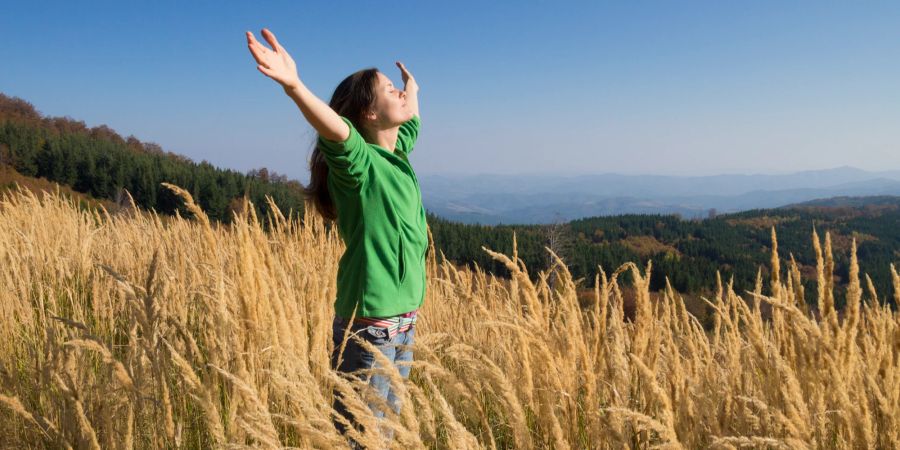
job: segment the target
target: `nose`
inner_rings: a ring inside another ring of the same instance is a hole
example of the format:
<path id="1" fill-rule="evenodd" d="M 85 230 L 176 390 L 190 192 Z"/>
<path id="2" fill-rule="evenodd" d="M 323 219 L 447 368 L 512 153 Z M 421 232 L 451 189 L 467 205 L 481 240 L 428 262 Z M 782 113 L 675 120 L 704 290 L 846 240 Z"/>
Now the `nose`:
<path id="1" fill-rule="evenodd" d="M 399 91 L 399 96 L 401 99 L 405 99 L 406 98 L 406 94 L 405 91 Z"/>

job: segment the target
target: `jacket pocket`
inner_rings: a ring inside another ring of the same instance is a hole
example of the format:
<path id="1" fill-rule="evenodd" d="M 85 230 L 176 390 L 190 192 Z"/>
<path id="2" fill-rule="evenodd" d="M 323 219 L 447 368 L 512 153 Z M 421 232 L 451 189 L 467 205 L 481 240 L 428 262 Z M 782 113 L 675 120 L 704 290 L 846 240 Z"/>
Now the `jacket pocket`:
<path id="1" fill-rule="evenodd" d="M 406 271 L 406 263 L 404 254 L 405 252 L 405 248 L 402 230 L 398 234 L 398 250 L 397 254 L 398 278 L 398 285 L 403 283 L 405 279 Z"/>

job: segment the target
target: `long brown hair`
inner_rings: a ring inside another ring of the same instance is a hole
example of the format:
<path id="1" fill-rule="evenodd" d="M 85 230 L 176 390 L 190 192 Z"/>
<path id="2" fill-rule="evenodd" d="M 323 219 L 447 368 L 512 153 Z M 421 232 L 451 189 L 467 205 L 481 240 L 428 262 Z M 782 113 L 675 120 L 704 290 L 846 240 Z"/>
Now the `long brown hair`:
<path id="1" fill-rule="evenodd" d="M 339 115 L 346 117 L 358 131 L 362 132 L 362 118 L 364 113 L 374 105 L 376 97 L 375 91 L 378 71 L 376 68 L 368 68 L 356 72 L 345 78 L 336 88 L 328 105 Z M 311 175 L 309 184 L 304 190 L 306 198 L 312 200 L 318 213 L 328 221 L 334 221 L 337 216 L 333 201 L 327 187 L 328 169 L 323 153 L 317 143 L 310 159 L 309 164 Z"/>

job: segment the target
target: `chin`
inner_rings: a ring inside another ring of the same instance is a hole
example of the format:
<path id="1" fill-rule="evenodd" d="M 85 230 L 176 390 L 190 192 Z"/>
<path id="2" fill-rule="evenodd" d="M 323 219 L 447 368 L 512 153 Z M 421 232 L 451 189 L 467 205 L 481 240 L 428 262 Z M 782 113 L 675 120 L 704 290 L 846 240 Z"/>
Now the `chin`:
<path id="1" fill-rule="evenodd" d="M 413 115 L 411 111 L 400 116 L 400 119 L 397 124 L 398 126 L 403 124 L 412 119 Z"/>

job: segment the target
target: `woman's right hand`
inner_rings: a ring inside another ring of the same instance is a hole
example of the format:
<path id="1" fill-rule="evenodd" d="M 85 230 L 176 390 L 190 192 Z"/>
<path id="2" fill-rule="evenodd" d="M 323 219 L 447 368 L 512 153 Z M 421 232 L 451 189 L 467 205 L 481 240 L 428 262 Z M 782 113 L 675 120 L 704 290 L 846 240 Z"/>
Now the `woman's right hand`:
<path id="1" fill-rule="evenodd" d="M 290 89 L 300 84 L 295 62 L 288 53 L 278 42 L 274 34 L 265 28 L 260 32 L 267 42 L 271 45 L 272 49 L 268 48 L 255 39 L 254 35 L 250 31 L 246 32 L 248 47 L 252 55 L 258 64 L 257 67 L 260 72 L 276 81 L 286 89 Z"/>

